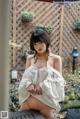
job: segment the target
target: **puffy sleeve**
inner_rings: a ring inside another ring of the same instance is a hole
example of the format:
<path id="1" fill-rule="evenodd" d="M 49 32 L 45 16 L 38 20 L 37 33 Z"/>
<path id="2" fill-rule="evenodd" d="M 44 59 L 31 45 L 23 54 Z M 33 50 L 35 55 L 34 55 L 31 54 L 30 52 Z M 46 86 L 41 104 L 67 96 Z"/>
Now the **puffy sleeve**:
<path id="1" fill-rule="evenodd" d="M 64 86 L 65 88 L 65 82 L 63 78 L 64 77 L 58 77 L 58 81 L 55 82 L 56 87 L 56 91 L 58 95 L 58 99 L 57 97 L 58 102 L 60 102 L 64 101 L 65 93 Z"/>
<path id="2" fill-rule="evenodd" d="M 44 81 L 40 83 L 40 85 L 43 91 L 52 99 L 57 100 L 55 101 L 60 102 L 64 101 L 65 91 L 64 90 L 65 82 L 64 78 L 60 75 L 59 76 L 56 72 L 55 74 L 52 70 L 52 72 L 50 72 L 48 76 Z"/>
<path id="3" fill-rule="evenodd" d="M 30 94 L 27 90 L 26 88 L 32 83 L 32 76 L 28 69 L 26 69 L 23 74 L 21 81 L 19 85 L 18 91 L 19 95 L 19 104 L 20 104 L 26 100 Z"/>
<path id="4" fill-rule="evenodd" d="M 32 82 L 32 76 L 31 72 L 27 69 L 26 69 L 23 74 L 21 81 L 19 85 L 19 89 L 23 88 L 27 88 Z"/>

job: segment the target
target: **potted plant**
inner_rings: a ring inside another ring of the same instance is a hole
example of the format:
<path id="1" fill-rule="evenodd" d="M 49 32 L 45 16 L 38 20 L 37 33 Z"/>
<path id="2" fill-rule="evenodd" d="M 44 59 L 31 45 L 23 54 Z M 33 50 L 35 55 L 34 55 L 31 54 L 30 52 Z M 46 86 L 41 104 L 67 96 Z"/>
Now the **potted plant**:
<path id="1" fill-rule="evenodd" d="M 52 31 L 52 27 L 50 26 L 46 26 L 40 25 L 35 27 L 37 28 L 35 29 L 41 29 L 47 32 L 47 33 L 51 33 Z"/>
<path id="2" fill-rule="evenodd" d="M 22 22 L 31 22 L 33 19 L 33 14 L 31 12 L 27 11 L 23 11 L 21 14 L 21 18 Z"/>
<path id="3" fill-rule="evenodd" d="M 75 21 L 73 24 L 73 29 L 76 30 L 80 30 L 80 19 L 79 21 Z"/>

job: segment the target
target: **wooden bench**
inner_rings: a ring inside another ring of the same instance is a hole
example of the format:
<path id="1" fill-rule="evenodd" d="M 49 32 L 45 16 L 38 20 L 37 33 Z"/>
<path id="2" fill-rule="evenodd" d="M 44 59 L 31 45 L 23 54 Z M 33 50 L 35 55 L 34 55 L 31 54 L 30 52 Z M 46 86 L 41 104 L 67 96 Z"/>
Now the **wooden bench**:
<path id="1" fill-rule="evenodd" d="M 13 112 L 9 112 L 9 119 L 46 119 L 42 116 L 44 115 L 41 115 L 41 113 L 37 111 L 33 110 L 28 110 L 30 111 L 24 110 L 26 111 L 21 111 Z"/>

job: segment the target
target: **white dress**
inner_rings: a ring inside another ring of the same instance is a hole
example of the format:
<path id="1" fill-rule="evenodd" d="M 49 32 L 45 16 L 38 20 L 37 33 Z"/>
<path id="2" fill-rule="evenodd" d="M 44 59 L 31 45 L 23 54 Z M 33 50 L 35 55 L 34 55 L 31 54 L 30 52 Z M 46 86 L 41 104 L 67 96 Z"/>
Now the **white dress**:
<path id="1" fill-rule="evenodd" d="M 31 67 L 27 68 L 23 74 L 22 79 L 19 86 L 19 102 L 20 104 L 29 98 L 30 95 L 34 96 L 37 99 L 48 106 L 56 109 L 57 112 L 59 112 L 61 108 L 59 104 L 59 102 L 63 101 L 64 99 L 65 94 L 64 91 L 64 84 L 65 82 L 63 78 L 60 73 L 47 64 L 47 67 L 45 67 L 38 69 L 38 68 L 34 66 L 29 66 Z M 32 94 L 31 93 L 27 91 L 27 87 L 32 83 L 35 84 L 39 84 L 41 86 L 42 90 L 42 95 L 38 95 Z"/>

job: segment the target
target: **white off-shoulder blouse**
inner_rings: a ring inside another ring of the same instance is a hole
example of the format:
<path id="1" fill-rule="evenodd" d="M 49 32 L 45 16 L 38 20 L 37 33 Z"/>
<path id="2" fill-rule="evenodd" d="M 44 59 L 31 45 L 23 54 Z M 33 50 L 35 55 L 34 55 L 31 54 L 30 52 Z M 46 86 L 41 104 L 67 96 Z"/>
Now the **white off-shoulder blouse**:
<path id="1" fill-rule="evenodd" d="M 65 94 L 64 89 L 65 81 L 61 74 L 57 71 L 47 64 L 47 67 L 40 68 L 40 69 L 34 66 L 29 66 L 31 67 L 27 68 L 23 74 L 22 79 L 19 85 L 19 102 L 20 104 L 29 98 L 30 95 L 34 96 L 37 99 L 48 106 L 49 106 L 56 109 L 57 112 L 59 112 L 61 108 L 59 104 L 59 102 L 63 101 L 64 99 Z M 37 85 L 38 83 L 41 86 L 42 90 L 42 95 L 38 95 L 32 94 L 31 93 L 27 91 L 27 87 L 32 83 Z"/>

